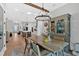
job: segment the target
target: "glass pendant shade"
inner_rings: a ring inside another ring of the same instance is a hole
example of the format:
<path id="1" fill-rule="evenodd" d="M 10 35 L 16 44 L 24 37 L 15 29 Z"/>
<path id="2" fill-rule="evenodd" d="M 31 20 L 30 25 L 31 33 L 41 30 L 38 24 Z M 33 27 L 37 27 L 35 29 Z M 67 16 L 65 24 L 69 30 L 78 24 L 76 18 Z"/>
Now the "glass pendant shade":
<path id="1" fill-rule="evenodd" d="M 35 20 L 40 21 L 47 21 L 51 20 L 51 17 L 48 15 L 39 15 L 35 17 Z"/>

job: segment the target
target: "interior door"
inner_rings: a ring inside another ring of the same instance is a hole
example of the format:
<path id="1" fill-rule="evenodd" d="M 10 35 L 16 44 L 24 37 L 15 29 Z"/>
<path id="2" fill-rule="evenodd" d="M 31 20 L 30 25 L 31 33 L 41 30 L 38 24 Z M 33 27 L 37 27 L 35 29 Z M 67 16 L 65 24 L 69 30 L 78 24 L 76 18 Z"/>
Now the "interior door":
<path id="1" fill-rule="evenodd" d="M 0 52 L 2 50 L 3 46 L 3 10 L 1 6 L 0 7 Z"/>

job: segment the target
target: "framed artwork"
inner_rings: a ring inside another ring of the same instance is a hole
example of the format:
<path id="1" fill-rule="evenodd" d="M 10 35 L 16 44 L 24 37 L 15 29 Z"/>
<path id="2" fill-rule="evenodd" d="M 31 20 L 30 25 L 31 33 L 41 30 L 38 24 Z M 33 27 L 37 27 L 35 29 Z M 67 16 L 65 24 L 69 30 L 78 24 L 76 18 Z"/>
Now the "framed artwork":
<path id="1" fill-rule="evenodd" d="M 55 21 L 51 21 L 51 31 L 54 32 L 55 32 Z"/>
<path id="2" fill-rule="evenodd" d="M 58 20 L 57 22 L 56 29 L 57 27 L 56 32 L 62 34 L 65 32 L 65 26 L 64 19 L 60 19 L 62 20 Z"/>
<path id="3" fill-rule="evenodd" d="M 51 32 L 53 32 L 55 34 L 64 35 L 68 32 L 70 31 L 70 14 L 66 14 L 52 18 L 51 23 Z"/>

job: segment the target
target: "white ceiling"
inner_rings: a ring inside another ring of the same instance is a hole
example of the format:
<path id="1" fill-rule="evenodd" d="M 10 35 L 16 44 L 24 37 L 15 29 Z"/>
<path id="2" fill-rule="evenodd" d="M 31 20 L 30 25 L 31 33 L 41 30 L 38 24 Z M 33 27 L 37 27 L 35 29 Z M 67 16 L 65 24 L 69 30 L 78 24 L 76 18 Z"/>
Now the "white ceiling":
<path id="1" fill-rule="evenodd" d="M 67 3 L 34 3 L 37 5 L 42 7 L 43 4 L 43 7 L 50 11 L 52 11 L 66 4 Z"/>
<path id="2" fill-rule="evenodd" d="M 35 21 L 34 17 L 35 19 L 35 16 L 40 14 L 41 12 L 41 11 L 37 9 L 30 6 L 26 5 L 22 3 L 6 3 L 5 8 L 6 6 L 5 12 L 6 10 L 6 15 L 9 20 L 13 20 L 15 22 L 20 22 L 24 21 L 28 22 L 26 21 L 30 22 L 34 22 Z M 49 10 L 50 12 L 66 4 L 62 3 L 44 3 L 44 8 Z M 42 3 L 33 3 L 39 6 L 42 6 Z M 44 13 L 44 12 L 43 11 L 43 13 Z"/>

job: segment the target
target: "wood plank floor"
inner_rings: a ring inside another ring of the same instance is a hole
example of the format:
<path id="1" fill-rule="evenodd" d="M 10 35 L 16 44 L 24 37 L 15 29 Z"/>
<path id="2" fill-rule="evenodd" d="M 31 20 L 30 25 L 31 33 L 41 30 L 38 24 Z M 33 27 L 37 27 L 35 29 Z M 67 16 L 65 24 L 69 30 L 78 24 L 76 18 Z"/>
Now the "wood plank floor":
<path id="1" fill-rule="evenodd" d="M 20 52 L 22 53 L 20 54 L 24 54 L 22 56 L 26 56 L 24 55 L 25 42 L 24 38 L 20 35 L 14 34 L 13 36 L 8 39 L 8 42 L 6 46 L 6 50 L 4 54 L 4 56 L 15 56 L 13 55 L 12 54 L 15 49 Z M 17 54 L 16 56 L 20 56 L 20 55 Z M 27 57 L 27 52 L 26 55 Z M 66 55 L 67 55 L 67 54 L 66 53 Z M 71 55 L 71 54 L 70 53 L 70 55 Z"/>
<path id="2" fill-rule="evenodd" d="M 24 38 L 20 35 L 14 34 L 12 38 L 11 36 L 8 40 L 7 47 L 6 45 L 7 48 L 4 54 L 4 56 L 11 56 L 13 50 L 18 48 L 21 52 L 22 50 L 22 54 L 24 52 L 24 48 L 25 44 Z"/>

